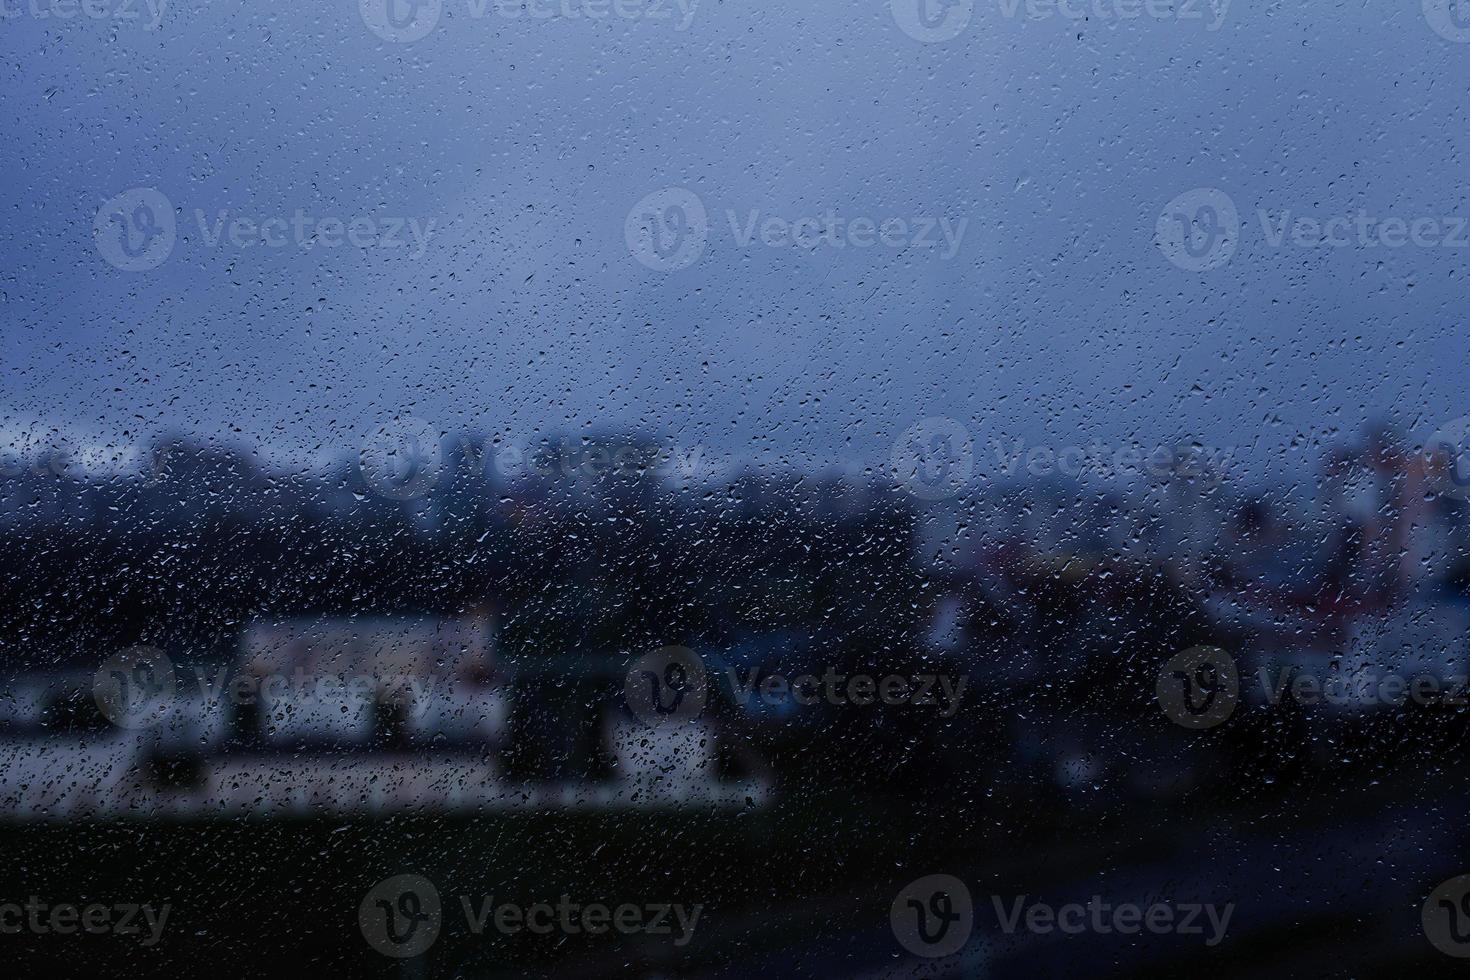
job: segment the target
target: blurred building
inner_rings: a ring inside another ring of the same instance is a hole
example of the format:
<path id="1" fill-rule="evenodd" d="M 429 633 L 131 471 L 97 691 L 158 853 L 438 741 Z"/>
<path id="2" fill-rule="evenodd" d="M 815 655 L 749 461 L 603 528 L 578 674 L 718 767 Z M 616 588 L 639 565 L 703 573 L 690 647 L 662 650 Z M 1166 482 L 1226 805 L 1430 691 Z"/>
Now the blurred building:
<path id="1" fill-rule="evenodd" d="M 192 670 L 176 664 L 177 691 L 159 723 L 133 731 L 110 724 L 98 710 L 91 673 L 25 674 L 0 697 L 0 816 L 14 819 L 291 817 L 473 812 L 513 809 L 668 805 L 685 802 L 740 806 L 766 798 L 768 786 L 721 782 L 715 764 L 716 733 L 705 724 L 664 731 L 640 728 L 608 709 L 587 716 L 610 763 L 604 778 L 544 771 L 507 777 L 505 758 L 516 732 L 543 743 L 541 757 L 561 757 L 590 692 L 615 694 L 614 670 L 601 679 L 560 676 L 551 683 L 520 684 L 496 664 L 494 618 L 487 607 L 456 617 L 316 617 L 254 623 L 243 632 L 237 662 Z M 516 712 L 536 719 L 536 726 L 511 725 Z"/>

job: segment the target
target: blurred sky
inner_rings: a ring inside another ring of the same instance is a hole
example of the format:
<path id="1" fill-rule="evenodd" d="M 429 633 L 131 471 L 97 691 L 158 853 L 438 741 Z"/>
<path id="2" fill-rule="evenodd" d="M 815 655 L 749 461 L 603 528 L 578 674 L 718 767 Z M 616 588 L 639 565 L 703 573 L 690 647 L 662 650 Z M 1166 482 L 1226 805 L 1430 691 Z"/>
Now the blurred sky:
<path id="1" fill-rule="evenodd" d="M 977 437 L 1064 446 L 1099 439 L 1155 445 L 1193 436 L 1263 471 L 1315 463 L 1314 439 L 1338 443 L 1381 416 L 1423 435 L 1469 411 L 1456 378 L 1469 350 L 1465 280 L 1470 248 L 1269 248 L 1255 211 L 1446 217 L 1470 214 L 1465 182 L 1470 48 L 1434 34 L 1418 4 L 1233 3 L 1216 32 L 1202 22 L 1006 17 L 998 0 L 980 3 L 958 39 L 925 45 L 903 34 L 885 2 L 771 4 L 701 1 L 685 32 L 670 21 L 470 18 L 466 0 L 447 0 L 439 26 L 421 41 L 390 45 L 369 32 L 355 2 L 323 4 L 169 4 L 156 31 L 136 23 L 18 16 L 0 21 L 0 214 L 0 348 L 5 426 L 59 425 L 113 439 L 177 430 L 308 452 L 355 445 L 381 417 L 405 410 L 445 430 L 478 429 L 515 438 L 631 426 L 738 458 L 828 462 L 885 460 L 896 435 L 926 416 L 958 417 Z M 298 207 L 313 216 L 404 216 L 437 223 L 427 251 L 211 247 L 199 236 L 193 212 L 288 218 Z M 945 262 L 933 250 L 740 248 L 727 224 L 763 214 L 968 219 L 958 255 Z M 1152 243 L 1155 218 L 1171 197 L 1201 185 L 1225 189 L 1243 217 L 1240 248 L 1226 267 L 1196 274 L 1172 266 Z M 660 274 L 634 261 L 622 234 L 630 207 L 668 185 L 694 190 L 711 214 L 710 244 L 692 268 Z M 156 271 L 126 274 L 102 261 L 91 232 L 100 204 L 140 185 L 161 190 L 178 210 L 179 243 Z"/>

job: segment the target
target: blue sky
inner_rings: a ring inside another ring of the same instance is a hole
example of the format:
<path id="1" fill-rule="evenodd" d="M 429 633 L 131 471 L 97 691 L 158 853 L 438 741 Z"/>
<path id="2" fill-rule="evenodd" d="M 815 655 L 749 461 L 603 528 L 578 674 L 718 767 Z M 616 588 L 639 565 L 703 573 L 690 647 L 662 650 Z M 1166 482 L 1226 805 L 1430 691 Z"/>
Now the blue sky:
<path id="1" fill-rule="evenodd" d="M 55 426 L 128 437 L 179 429 L 251 445 L 353 448 L 378 418 L 405 410 L 449 431 L 471 428 L 518 437 L 624 427 L 647 429 L 736 458 L 816 464 L 885 459 L 896 436 L 926 416 L 959 418 L 979 441 L 1168 443 L 1186 437 L 1228 447 L 1260 473 L 1300 474 L 1304 443 L 1340 441 L 1383 415 L 1422 435 L 1468 411 L 1454 370 L 1466 361 L 1468 247 L 1272 247 L 1259 215 L 1425 217 L 1445 226 L 1470 211 L 1465 186 L 1470 46 L 1437 36 L 1418 5 L 1231 4 L 1214 32 L 1203 21 L 1008 16 L 998 0 L 978 4 L 958 38 L 928 45 L 903 34 L 886 4 L 750 5 L 703 0 L 682 32 L 666 20 L 475 17 L 449 0 L 435 29 L 414 43 L 388 44 L 369 31 L 355 3 L 269 6 L 167 4 L 157 30 L 113 19 L 13 17 L 0 22 L 0 116 L 10 137 L 0 149 L 0 350 L 6 427 Z M 774 216 L 789 222 L 831 211 L 845 219 L 966 222 L 953 259 L 929 249 L 742 246 L 732 227 Z M 197 219 L 290 217 L 299 209 L 311 218 L 433 221 L 426 249 L 210 245 Z M 1240 245 L 1225 266 L 1198 273 L 1172 266 L 1152 240 L 1164 204 L 1198 186 L 1224 190 L 1241 213 Z M 104 262 L 92 234 L 99 206 L 135 186 L 158 189 L 175 208 L 179 240 L 156 270 L 126 273 Z M 692 190 L 709 213 L 708 245 L 689 268 L 657 273 L 636 261 L 623 237 L 630 208 L 667 186 Z"/>

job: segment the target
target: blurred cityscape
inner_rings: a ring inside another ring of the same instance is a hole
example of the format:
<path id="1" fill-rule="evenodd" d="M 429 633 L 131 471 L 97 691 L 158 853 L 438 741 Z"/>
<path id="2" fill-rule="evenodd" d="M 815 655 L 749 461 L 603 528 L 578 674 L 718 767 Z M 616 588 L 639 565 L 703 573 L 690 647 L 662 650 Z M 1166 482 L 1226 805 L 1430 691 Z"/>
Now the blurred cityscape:
<path id="1" fill-rule="evenodd" d="M 1163 812 L 1213 827 L 1255 806 L 1259 814 L 1327 769 L 1356 786 L 1375 787 L 1412 756 L 1435 772 L 1458 772 L 1467 731 L 1463 709 L 1364 701 L 1311 706 L 1264 696 L 1251 677 L 1285 668 L 1323 680 L 1342 673 L 1465 675 L 1470 529 L 1456 458 L 1378 430 L 1326 454 L 1307 499 L 1294 490 L 1245 490 L 1237 474 L 1178 464 L 1129 485 L 1051 475 L 975 481 L 937 499 L 910 493 L 901 473 L 876 469 L 817 476 L 750 470 L 715 479 L 673 470 L 659 441 L 629 434 L 546 443 L 513 480 L 485 464 L 496 448 L 465 434 L 442 440 L 430 480 L 421 460 L 399 466 L 389 490 L 369 462 L 347 459 L 326 475 L 281 474 L 238 452 L 173 438 L 153 447 L 142 470 L 99 476 L 44 456 L 6 459 L 0 497 L 5 633 L 12 641 L 0 703 L 0 819 L 18 833 L 37 825 L 181 825 L 215 821 L 470 819 L 496 814 L 766 813 L 792 800 L 860 799 L 879 814 L 885 799 L 940 813 L 966 813 L 998 840 L 1036 842 L 1080 826 L 1100 844 L 1109 825 Z M 967 696 L 950 715 L 759 697 L 723 678 L 828 672 L 967 677 Z M 1200 644 L 1229 651 L 1239 668 L 1244 709 L 1217 731 L 1193 733 L 1158 711 L 1154 681 L 1172 656 Z M 625 677 L 637 656 L 673 643 L 697 652 L 712 677 L 709 706 L 691 728 L 647 728 L 625 705 Z M 114 657 L 159 658 L 171 670 L 167 709 L 144 725 L 114 716 L 99 692 Z M 980 956 L 998 976 L 1043 969 L 1052 952 L 1029 948 L 957 954 L 953 975 L 969 975 Z M 1107 869 L 1146 891 L 1163 879 L 1194 883 L 1200 872 L 1108 857 Z M 1390 818 L 1370 808 L 1344 861 L 1358 868 Z M 1234 928 L 1266 934 L 1280 925 L 1263 898 Z M 1453 863 L 1453 840 L 1418 852 L 1426 868 Z M 1154 958 L 1116 959 L 1118 975 L 1141 975 Z M 778 824 L 762 824 L 761 847 L 780 847 Z M 1198 450 L 1169 448 L 1177 464 Z M 854 951 L 876 942 L 859 929 Z"/>

